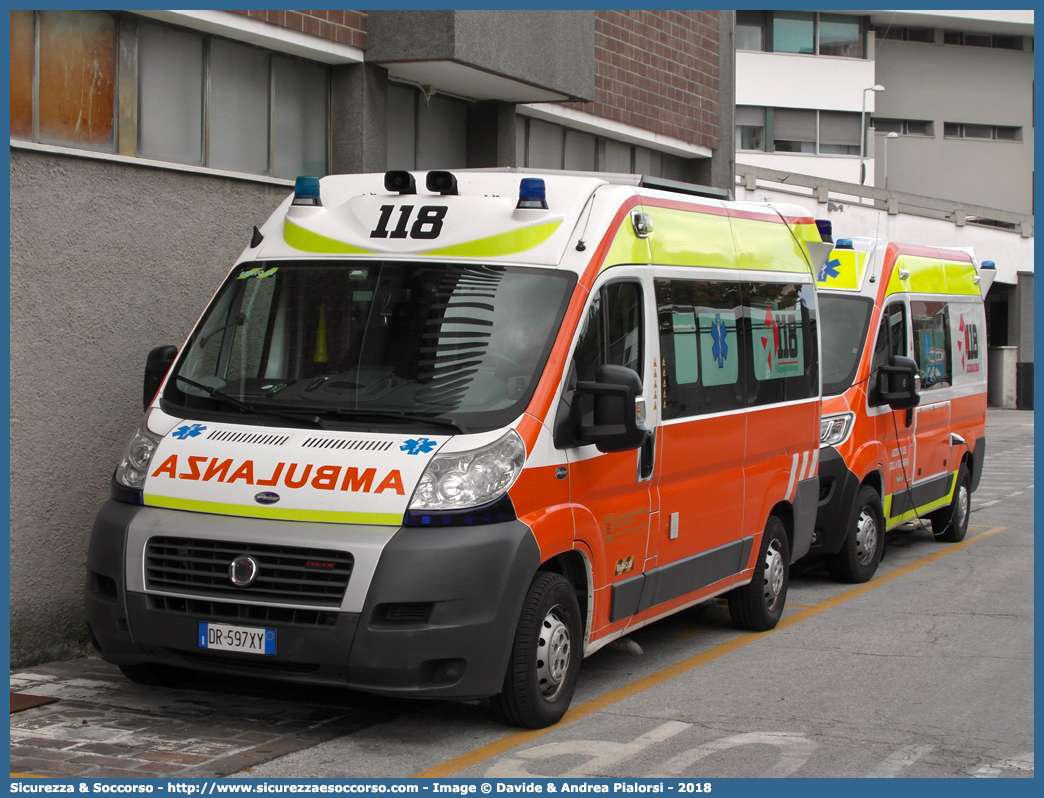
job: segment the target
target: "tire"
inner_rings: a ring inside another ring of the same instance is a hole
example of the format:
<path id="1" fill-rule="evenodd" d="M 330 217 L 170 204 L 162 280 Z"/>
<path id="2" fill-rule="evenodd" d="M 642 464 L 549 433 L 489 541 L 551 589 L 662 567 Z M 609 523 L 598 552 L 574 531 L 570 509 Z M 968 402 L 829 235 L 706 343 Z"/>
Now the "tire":
<path id="1" fill-rule="evenodd" d="M 790 558 L 788 541 L 783 523 L 776 516 L 769 516 L 766 526 L 752 581 L 748 584 L 730 591 L 727 596 L 730 615 L 734 626 L 741 629 L 756 631 L 766 631 L 775 627 L 782 615 L 789 583 Z"/>
<path id="2" fill-rule="evenodd" d="M 135 664 L 126 664 L 118 666 L 125 677 L 138 684 L 149 686 L 176 686 L 189 680 L 194 676 L 194 671 L 187 669 L 159 663 L 148 662 Z"/>
<path id="3" fill-rule="evenodd" d="M 559 721 L 567 711 L 575 689 L 582 655 L 582 629 L 579 606 L 574 589 L 562 575 L 540 571 L 534 579 L 524 601 L 512 648 L 502 692 L 490 699 L 493 713 L 503 723 L 535 729 L 547 727 Z M 545 656 L 549 649 L 552 657 Z"/>
<path id="4" fill-rule="evenodd" d="M 881 500 L 876 490 L 864 484 L 859 489 L 849 522 L 846 536 L 840 552 L 826 556 L 826 564 L 831 577 L 838 581 L 850 583 L 864 583 L 870 580 L 875 574 L 883 554 L 885 525 Z"/>
<path id="5" fill-rule="evenodd" d="M 963 462 L 958 472 L 953 498 L 949 505 L 926 515 L 931 522 L 933 535 L 936 540 L 942 542 L 958 542 L 964 539 L 967 532 L 970 516 L 971 479 L 967 467 Z"/>

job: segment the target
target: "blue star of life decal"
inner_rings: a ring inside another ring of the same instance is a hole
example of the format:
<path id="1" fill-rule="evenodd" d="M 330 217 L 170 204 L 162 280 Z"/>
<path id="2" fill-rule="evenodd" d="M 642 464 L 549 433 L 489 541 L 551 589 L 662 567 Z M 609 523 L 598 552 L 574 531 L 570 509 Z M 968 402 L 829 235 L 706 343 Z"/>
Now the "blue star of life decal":
<path id="1" fill-rule="evenodd" d="M 418 439 L 408 439 L 404 441 L 400 447 L 400 450 L 405 452 L 410 455 L 417 455 L 431 452 L 437 445 L 437 441 L 423 437 Z"/>
<path id="2" fill-rule="evenodd" d="M 728 356 L 728 346 L 726 342 L 727 328 L 725 324 L 721 319 L 720 314 L 715 314 L 714 322 L 711 329 L 712 345 L 712 357 L 716 361 L 719 368 L 724 368 L 725 362 Z"/>
<path id="3" fill-rule="evenodd" d="M 181 440 L 185 440 L 189 438 L 199 436 L 206 428 L 206 426 L 196 423 L 198 424 L 186 425 L 180 427 L 170 434 L 173 437 Z"/>
<path id="4" fill-rule="evenodd" d="M 817 278 L 817 282 L 824 283 L 830 278 L 836 278 L 840 275 L 839 268 L 841 264 L 840 260 L 835 258 L 826 262 L 820 272 Z"/>

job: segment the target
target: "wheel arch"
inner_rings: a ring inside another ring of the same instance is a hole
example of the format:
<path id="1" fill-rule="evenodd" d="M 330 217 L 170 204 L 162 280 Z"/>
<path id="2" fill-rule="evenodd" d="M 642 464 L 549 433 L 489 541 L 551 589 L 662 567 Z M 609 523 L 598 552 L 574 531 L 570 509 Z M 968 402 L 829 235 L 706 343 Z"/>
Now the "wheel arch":
<path id="1" fill-rule="evenodd" d="M 590 637 L 593 606 L 592 575 L 591 564 L 585 552 L 579 549 L 574 549 L 557 554 L 545 561 L 539 567 L 536 573 L 545 572 L 557 573 L 563 577 L 573 586 L 581 612 L 581 617 L 585 619 L 584 628 L 584 650 Z"/>

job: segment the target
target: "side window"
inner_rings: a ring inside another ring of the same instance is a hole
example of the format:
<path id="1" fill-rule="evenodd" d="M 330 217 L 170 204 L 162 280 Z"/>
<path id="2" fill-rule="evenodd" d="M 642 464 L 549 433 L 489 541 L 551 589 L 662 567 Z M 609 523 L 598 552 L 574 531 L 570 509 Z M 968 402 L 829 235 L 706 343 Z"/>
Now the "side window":
<path id="1" fill-rule="evenodd" d="M 618 282 L 603 287 L 594 298 L 574 354 L 578 380 L 594 380 L 597 366 L 605 364 L 624 366 L 643 376 L 643 337 L 642 290 L 639 284 L 631 282 Z"/>
<path id="2" fill-rule="evenodd" d="M 921 386 L 923 390 L 952 386 L 952 361 L 948 305 L 943 302 L 910 301 L 915 358 L 921 378 Z"/>
<path id="3" fill-rule="evenodd" d="M 593 299 L 574 353 L 574 360 L 577 381 L 594 381 L 598 365 L 618 365 L 630 368 L 643 378 L 643 340 L 642 286 L 633 282 L 618 282 L 602 287 Z M 581 423 L 588 424 L 593 423 L 594 396 L 582 393 L 579 398 Z"/>
<path id="4" fill-rule="evenodd" d="M 750 332 L 750 367 L 747 373 L 747 397 L 749 405 L 761 405 L 806 399 L 816 396 L 819 390 L 818 353 L 813 287 L 809 285 L 766 283 L 760 284 L 744 283 L 744 313 Z"/>
<path id="5" fill-rule="evenodd" d="M 662 371 L 662 412 L 665 419 L 679 418 L 738 409 L 744 406 L 743 373 L 744 348 L 740 340 L 741 331 L 739 323 L 743 310 L 739 283 L 662 279 L 655 282 Z"/>
<path id="6" fill-rule="evenodd" d="M 872 362 L 872 369 L 876 369 L 880 366 L 887 364 L 891 356 L 907 356 L 906 343 L 907 339 L 905 309 L 901 303 L 894 303 L 885 308 L 875 345 Z"/>

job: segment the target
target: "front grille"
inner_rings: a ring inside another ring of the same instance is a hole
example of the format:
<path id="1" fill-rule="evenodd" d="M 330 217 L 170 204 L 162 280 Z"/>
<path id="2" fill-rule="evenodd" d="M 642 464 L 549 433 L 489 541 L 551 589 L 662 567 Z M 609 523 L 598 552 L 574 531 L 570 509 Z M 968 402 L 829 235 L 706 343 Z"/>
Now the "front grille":
<path id="1" fill-rule="evenodd" d="M 172 537 L 154 537 L 149 540 L 145 552 L 146 590 L 239 600 L 247 599 L 276 603 L 339 607 L 349 581 L 354 561 L 352 554 L 338 551 L 277 545 Z M 259 562 L 259 576 L 250 586 L 241 588 L 232 585 L 228 571 L 232 560 L 239 555 L 250 555 Z"/>
<path id="2" fill-rule="evenodd" d="M 149 596 L 149 607 L 153 610 L 192 616 L 211 621 L 233 621 L 240 622 L 304 626 L 323 626 L 336 624 L 338 613 L 329 611 L 276 607 L 167 596 Z"/>

